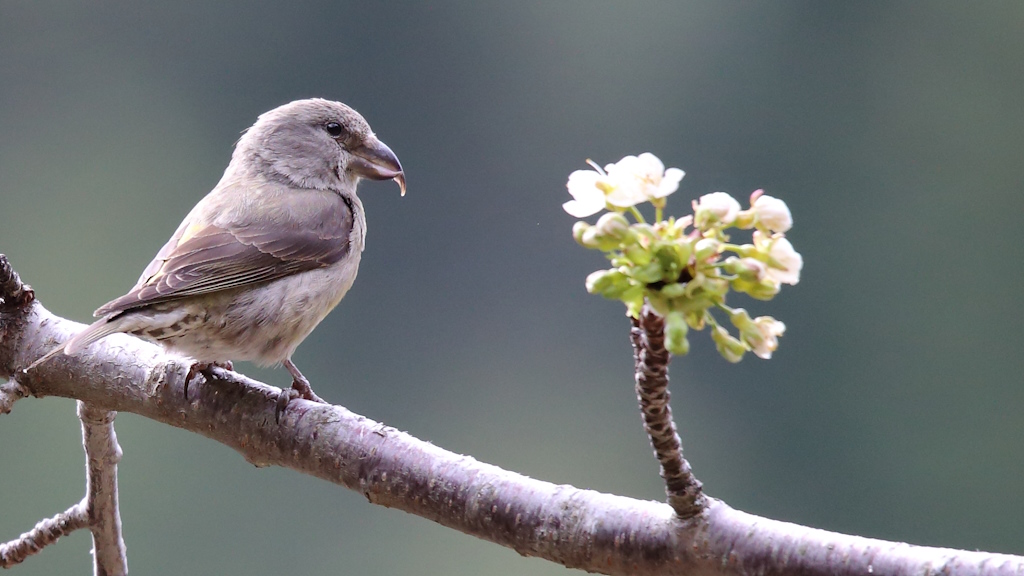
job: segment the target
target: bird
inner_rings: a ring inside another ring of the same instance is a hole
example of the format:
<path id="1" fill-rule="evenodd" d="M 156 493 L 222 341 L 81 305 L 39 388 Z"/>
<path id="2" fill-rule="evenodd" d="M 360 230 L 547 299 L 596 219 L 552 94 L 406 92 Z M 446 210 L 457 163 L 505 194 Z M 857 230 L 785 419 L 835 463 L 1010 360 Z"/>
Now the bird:
<path id="1" fill-rule="evenodd" d="M 364 118 L 352 108 L 339 102 L 317 98 L 292 101 L 262 114 L 238 139 L 230 161 L 219 183 L 195 205 L 128 292 L 95 310 L 98 320 L 35 362 L 29 369 L 58 354 L 73 355 L 111 334 L 125 332 L 196 360 L 188 377 L 216 366 L 230 367 L 233 360 L 251 361 L 261 366 L 283 365 L 293 377 L 292 388 L 280 397 L 278 411 L 285 409 L 290 395 L 322 402 L 291 359 L 297 347 L 344 297 L 356 278 L 365 241 L 367 219 L 355 189 L 361 180 L 395 180 L 404 197 L 407 183 L 400 161 L 391 149 L 376 136 Z"/>

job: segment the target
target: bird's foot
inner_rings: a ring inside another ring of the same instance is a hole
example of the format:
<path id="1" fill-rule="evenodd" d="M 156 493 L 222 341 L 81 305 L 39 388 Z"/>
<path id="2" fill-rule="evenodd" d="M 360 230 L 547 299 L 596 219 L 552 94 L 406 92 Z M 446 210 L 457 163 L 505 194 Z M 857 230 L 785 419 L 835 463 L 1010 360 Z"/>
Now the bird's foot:
<path id="1" fill-rule="evenodd" d="M 210 380 L 214 377 L 211 372 L 212 368 L 217 367 L 233 371 L 233 365 L 231 361 L 219 361 L 215 362 L 196 362 L 191 365 L 185 379 L 184 390 L 184 394 L 187 399 L 188 387 L 191 381 L 198 375 L 202 374 L 206 380 Z"/>
<path id="2" fill-rule="evenodd" d="M 322 403 L 326 403 L 326 401 L 314 393 L 309 382 L 304 376 L 299 375 L 299 377 L 294 378 L 292 384 L 292 389 L 302 398 L 315 402 Z"/>
<path id="3" fill-rule="evenodd" d="M 275 417 L 278 423 L 281 416 L 287 408 L 290 401 L 295 398 L 300 398 L 319 403 L 325 403 L 327 402 L 314 393 L 308 380 L 301 373 L 291 360 L 287 359 L 283 363 L 284 366 L 294 378 L 290 389 L 282 390 L 278 397 L 275 413 Z"/>

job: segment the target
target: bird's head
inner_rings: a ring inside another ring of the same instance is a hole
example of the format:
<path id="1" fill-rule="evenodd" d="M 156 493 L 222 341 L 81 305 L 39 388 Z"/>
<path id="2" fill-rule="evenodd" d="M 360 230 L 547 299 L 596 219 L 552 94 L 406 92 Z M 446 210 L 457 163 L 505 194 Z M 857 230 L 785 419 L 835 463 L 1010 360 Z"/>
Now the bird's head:
<path id="1" fill-rule="evenodd" d="M 405 192 L 405 177 L 399 160 L 389 147 L 376 137 L 363 117 L 352 108 L 342 103 L 321 99 L 308 99 L 294 101 L 262 114 L 254 125 L 239 139 L 231 164 L 243 163 L 267 177 L 284 181 L 291 185 L 305 188 L 353 191 L 359 179 L 384 180 L 394 179 L 399 185 L 403 196 Z"/>

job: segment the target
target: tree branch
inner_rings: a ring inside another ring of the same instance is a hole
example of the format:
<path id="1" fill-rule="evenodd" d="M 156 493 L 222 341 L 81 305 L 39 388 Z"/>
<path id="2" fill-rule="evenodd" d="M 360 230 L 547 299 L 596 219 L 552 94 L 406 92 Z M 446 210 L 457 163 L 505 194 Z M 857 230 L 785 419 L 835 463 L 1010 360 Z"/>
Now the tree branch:
<path id="1" fill-rule="evenodd" d="M 212 438 L 240 452 L 249 462 L 287 467 L 362 492 L 370 502 L 407 511 L 480 538 L 571 567 L 608 574 L 713 576 L 766 575 L 837 576 L 874 575 L 1019 576 L 1024 572 L 1024 557 L 914 546 L 827 532 L 749 515 L 710 497 L 704 512 L 690 519 L 680 519 L 668 505 L 539 481 L 455 454 L 336 406 L 293 399 L 277 425 L 274 412 L 280 390 L 221 369 L 211 369 L 212 381 L 198 378 L 185 388 L 190 361 L 125 335 L 109 337 L 74 357 L 60 356 L 39 366 L 20 380 L 37 395 L 76 398 L 105 410 L 127 411 Z M 0 377 L 9 377 L 83 326 L 52 315 L 37 303 L 25 308 L 0 311 Z"/>
<path id="2" fill-rule="evenodd" d="M 665 480 L 668 503 L 682 519 L 689 519 L 699 514 L 709 505 L 702 491 L 702 484 L 693 474 L 689 463 L 683 458 L 681 442 L 672 417 L 668 387 L 668 364 L 671 356 L 664 346 L 664 319 L 645 304 L 638 319 L 632 319 L 630 336 L 634 351 L 636 391 L 645 429 L 661 469 L 661 476 Z"/>
<path id="3" fill-rule="evenodd" d="M 52 518 L 42 520 L 30 531 L 23 534 L 17 539 L 0 545 L 0 568 L 8 568 L 22 562 L 28 557 L 37 553 L 44 547 L 54 543 L 60 538 L 78 529 L 87 527 L 89 522 L 86 510 L 86 504 L 84 500 Z"/>
<path id="4" fill-rule="evenodd" d="M 89 525 L 93 538 L 94 574 L 98 576 L 121 576 L 127 574 L 126 548 L 122 536 L 121 523 L 118 506 L 117 465 L 123 453 L 117 442 L 113 424 L 117 412 L 102 410 L 79 400 L 77 404 L 78 415 L 82 423 L 83 443 L 87 459 L 87 473 L 86 502 Z"/>

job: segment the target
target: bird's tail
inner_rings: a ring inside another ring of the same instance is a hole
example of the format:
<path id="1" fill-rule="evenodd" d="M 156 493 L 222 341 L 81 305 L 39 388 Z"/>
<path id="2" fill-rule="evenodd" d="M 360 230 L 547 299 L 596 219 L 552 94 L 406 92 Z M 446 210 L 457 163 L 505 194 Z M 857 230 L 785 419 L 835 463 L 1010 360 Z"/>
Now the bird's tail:
<path id="1" fill-rule="evenodd" d="M 113 317 L 106 317 L 98 320 L 74 336 L 66 342 L 57 346 L 32 363 L 25 371 L 30 371 L 39 365 L 62 353 L 69 355 L 75 354 L 97 341 L 111 334 L 121 331 L 120 323 L 111 321 Z"/>

